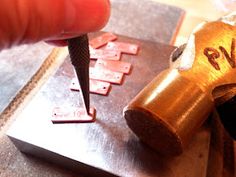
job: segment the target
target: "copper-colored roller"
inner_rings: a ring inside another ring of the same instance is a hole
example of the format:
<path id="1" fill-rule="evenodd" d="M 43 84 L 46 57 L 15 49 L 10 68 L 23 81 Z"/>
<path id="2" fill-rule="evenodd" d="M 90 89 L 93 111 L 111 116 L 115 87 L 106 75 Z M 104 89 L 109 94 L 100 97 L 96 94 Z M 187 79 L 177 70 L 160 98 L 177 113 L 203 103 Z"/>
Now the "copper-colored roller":
<path id="1" fill-rule="evenodd" d="M 228 88 L 235 88 L 236 82 L 236 28 L 234 23 L 236 15 L 232 14 L 230 18 L 224 18 L 220 21 L 211 22 L 202 24 L 196 28 L 190 37 L 185 49 L 178 60 L 175 65 L 161 73 L 134 98 L 124 110 L 124 116 L 128 125 L 139 138 L 147 144 L 159 152 L 169 155 L 176 155 L 180 154 L 196 131 L 205 121 L 215 105 L 215 100 L 225 97 L 229 92 Z M 233 87 L 228 87 L 230 85 Z"/>

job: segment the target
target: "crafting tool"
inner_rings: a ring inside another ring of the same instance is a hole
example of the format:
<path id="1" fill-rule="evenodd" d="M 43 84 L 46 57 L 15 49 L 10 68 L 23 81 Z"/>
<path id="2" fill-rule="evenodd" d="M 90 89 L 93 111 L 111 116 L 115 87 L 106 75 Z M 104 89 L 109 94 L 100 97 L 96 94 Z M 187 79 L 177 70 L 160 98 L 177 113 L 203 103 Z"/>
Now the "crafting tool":
<path id="1" fill-rule="evenodd" d="M 88 115 L 89 115 L 90 105 L 89 90 L 89 65 L 90 61 L 89 48 L 88 37 L 87 35 L 83 35 L 75 38 L 69 39 L 68 40 L 68 45 L 69 53 L 71 60 L 72 65 L 74 66 L 75 73 L 78 79 L 78 80 L 80 87 L 80 91 L 83 102 Z"/>
<path id="2" fill-rule="evenodd" d="M 216 100 L 221 100 L 228 97 L 231 90 L 236 87 L 236 16 L 234 12 L 227 18 L 223 18 L 217 21 L 200 24 L 193 32 L 190 38 L 176 65 L 163 71 L 132 100 L 124 110 L 124 116 L 128 125 L 140 139 L 154 149 L 162 153 L 169 155 L 177 155 L 181 153 L 198 128 L 203 124 L 217 103 Z"/>

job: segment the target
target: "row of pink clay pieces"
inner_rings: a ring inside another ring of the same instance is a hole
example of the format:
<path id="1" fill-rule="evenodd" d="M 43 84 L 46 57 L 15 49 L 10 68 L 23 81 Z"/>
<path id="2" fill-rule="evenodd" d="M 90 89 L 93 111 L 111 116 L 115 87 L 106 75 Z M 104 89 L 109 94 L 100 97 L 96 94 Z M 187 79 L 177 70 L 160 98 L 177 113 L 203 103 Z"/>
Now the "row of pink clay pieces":
<path id="1" fill-rule="evenodd" d="M 131 70 L 131 64 L 129 63 L 120 61 L 122 56 L 122 54 L 126 54 L 137 55 L 139 47 L 138 45 L 129 43 L 121 42 L 117 42 L 118 37 L 111 33 L 105 33 L 89 41 L 90 47 L 90 58 L 96 60 L 97 60 L 95 66 L 90 68 L 90 93 L 93 93 L 103 95 L 107 95 L 111 89 L 111 84 L 121 85 L 123 81 L 124 74 L 129 74 Z M 79 91 L 79 85 L 77 79 L 73 79 L 71 84 L 70 89 L 75 91 Z M 104 47 L 103 50 L 99 48 Z"/>

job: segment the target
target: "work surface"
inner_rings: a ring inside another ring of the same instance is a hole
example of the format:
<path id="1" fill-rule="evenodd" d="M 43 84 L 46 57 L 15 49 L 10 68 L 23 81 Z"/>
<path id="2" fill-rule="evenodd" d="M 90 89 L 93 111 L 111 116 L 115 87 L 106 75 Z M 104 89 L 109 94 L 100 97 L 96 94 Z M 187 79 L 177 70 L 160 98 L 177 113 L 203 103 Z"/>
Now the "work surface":
<path id="1" fill-rule="evenodd" d="M 158 3 L 148 0 L 131 0 L 127 1 L 111 0 L 111 16 L 107 25 L 103 30 L 135 38 L 148 40 L 168 44 L 172 43 L 175 38 L 184 16 L 184 11 L 179 8 Z M 50 53 L 53 47 L 42 42 L 34 45 L 24 45 L 0 52 L 0 102 L 0 128 L 4 125 L 6 120 L 1 117 L 6 111 L 19 93 L 35 74 Z"/>
<path id="2" fill-rule="evenodd" d="M 95 106 L 97 110 L 97 119 L 95 123 L 87 124 L 69 124 L 55 125 L 51 123 L 52 111 L 56 106 L 66 107 L 79 106 L 79 93 L 70 91 L 69 87 L 73 74 L 68 57 L 54 76 L 49 79 L 49 80 L 32 100 L 19 116 L 8 132 L 8 134 L 20 150 L 60 164 L 60 165 L 76 170 L 81 173 L 104 176 L 104 175 L 133 176 L 155 176 L 168 177 L 173 176 L 180 177 L 184 174 L 189 177 L 198 177 L 205 176 L 207 164 L 209 144 L 209 130 L 203 127 L 194 138 L 190 145 L 181 156 L 174 158 L 165 158 L 150 149 L 139 141 L 133 133 L 128 128 L 122 115 L 122 110 L 133 97 L 161 71 L 168 66 L 168 60 L 170 53 L 174 48 L 166 45 L 127 38 L 119 36 L 119 40 L 135 43 L 140 46 L 140 50 L 137 56 L 124 55 L 121 60 L 133 63 L 133 68 L 131 74 L 125 77 L 123 84 L 121 86 L 113 85 L 110 93 L 107 97 L 95 95 L 91 95 L 91 105 Z"/>
<path id="3" fill-rule="evenodd" d="M 0 142 L 0 177 L 7 177 L 11 176 L 18 177 L 32 176 L 49 177 L 62 177 L 81 176 L 80 173 L 71 173 L 68 171 L 51 164 L 51 163 L 42 162 L 36 158 L 33 158 L 27 155 L 27 156 L 19 152 L 9 140 L 6 136 L 2 136 Z M 180 173 L 183 169 L 185 171 L 185 176 L 206 176 L 205 173 L 207 157 L 206 154 L 209 152 L 205 150 L 203 154 L 199 153 L 199 157 L 198 158 L 195 151 L 188 150 L 184 155 L 186 158 L 186 163 L 187 165 L 184 169 L 179 168 L 181 164 L 178 164 L 181 158 L 174 158 L 166 165 L 164 160 L 162 165 L 159 163 L 157 163 L 158 169 L 162 169 L 167 174 L 167 170 L 172 170 L 171 176 L 184 176 Z M 155 170 L 156 166 L 152 164 L 149 169 L 147 166 L 151 163 L 150 161 L 146 167 L 141 165 L 145 162 L 139 162 L 145 159 L 145 154 L 153 159 L 160 160 L 159 156 L 155 153 L 150 154 L 148 153 L 141 153 L 144 146 L 138 143 L 136 138 L 134 136 L 134 143 L 125 143 L 133 148 L 133 145 L 138 144 L 138 148 L 141 150 L 136 150 L 132 152 L 127 154 L 131 154 L 129 160 L 133 163 L 135 160 L 134 164 L 140 164 L 140 171 L 156 172 Z M 194 1 L 185 0 L 175 1 L 170 0 L 168 1 L 160 0 L 156 0 L 160 2 L 166 3 L 170 2 L 181 6 L 181 3 L 185 3 L 185 6 L 191 6 L 195 10 L 190 9 L 190 13 L 191 12 L 199 11 L 200 7 L 198 6 L 202 6 L 207 9 L 202 12 L 196 14 L 199 15 L 209 20 L 209 15 L 213 16 L 212 20 L 217 19 L 211 12 L 216 12 L 214 7 L 209 10 L 208 1 L 201 0 L 197 3 Z M 201 148 L 202 149 L 208 150 L 209 135 L 209 131 L 206 129 L 199 132 L 194 139 L 191 145 L 196 146 L 194 142 L 198 142 L 203 143 L 197 152 L 201 152 Z M 169 12 L 164 12 L 154 8 L 153 9 L 154 12 L 147 13 L 148 16 L 155 14 L 162 15 L 161 19 L 162 23 L 159 22 L 154 24 L 162 24 L 161 26 L 166 24 L 166 22 L 170 16 L 173 18 Z M 35 113 L 30 119 L 33 126 L 32 128 L 26 126 L 26 129 L 33 129 L 35 126 L 38 133 L 43 132 L 44 134 L 44 130 L 40 129 L 41 126 L 37 128 L 36 126 L 38 122 L 36 116 L 41 118 L 39 112 L 40 110 L 38 106 Z M 212 177 L 213 173 L 217 173 L 217 171 L 222 170 L 219 166 L 219 162 L 223 159 L 219 159 L 215 153 L 212 155 L 214 164 L 218 164 L 209 172 L 208 176 Z M 157 48 L 165 50 L 168 49 L 167 53 L 159 53 L 155 58 L 167 57 L 169 51 L 168 46 L 165 46 L 157 44 Z M 197 23 L 191 26 L 192 22 L 196 22 L 191 18 L 189 18 L 190 23 L 191 24 L 187 23 L 182 26 L 185 28 L 189 28 L 196 25 Z M 116 166 L 120 165 L 120 169 L 128 170 L 129 169 L 122 165 L 120 161 L 115 162 Z M 118 18 L 122 19 L 126 17 L 126 13 L 122 13 L 118 14 Z M 44 88 L 44 91 L 50 82 L 55 81 L 55 78 L 50 80 Z M 189 34 L 185 29 L 183 33 L 186 38 Z M 41 89 L 39 96 L 34 99 L 39 99 L 43 94 Z M 159 8 L 165 9 L 167 11 L 171 11 L 174 9 L 163 8 L 160 6 Z M 175 169 L 170 168 L 172 163 L 172 165 L 178 165 Z M 123 141 L 118 141 L 121 147 L 128 147 L 120 143 Z M 155 30 L 161 31 L 160 30 L 166 29 L 159 27 Z M 111 127 L 108 131 L 117 132 Z M 124 3 L 129 1 L 123 1 L 117 0 L 117 2 Z M 113 141 L 109 143 L 114 149 Z M 173 21 L 175 27 L 177 21 Z M 131 132 L 128 131 L 132 140 Z M 148 28 L 151 28 L 153 24 L 148 26 Z M 180 16 L 177 12 L 176 17 Z M 19 116 L 22 120 L 23 115 Z M 192 154 L 197 156 L 191 157 Z M 167 43 L 171 41 L 163 41 Z M 63 134 L 65 136 L 61 131 L 59 135 Z M 223 176 L 221 175 L 213 175 L 216 176 Z M 164 32 L 159 35 L 165 34 Z M 227 157 L 226 161 L 229 162 Z M 113 29 L 117 27 L 113 26 Z M 148 152 L 152 152 L 149 149 Z M 124 154 L 120 154 L 121 157 Z M 98 117 L 99 121 L 101 119 Z M 122 122 L 124 120 L 121 118 Z M 60 137 L 58 135 L 58 140 Z M 200 160 L 195 160 L 195 158 Z M 167 63 L 164 64 L 167 66 Z M 117 141 L 114 143 L 117 144 Z M 107 162 L 107 159 L 104 160 Z M 133 20 L 127 21 L 129 22 Z M 174 28 L 170 28 L 174 30 Z M 173 34 L 171 30 L 171 34 Z M 140 36 L 142 37 L 142 33 Z M 15 96 L 14 94 L 11 96 Z M 24 143 L 20 145 L 24 145 Z M 175 175 L 173 175 L 175 171 Z M 108 133 L 104 134 L 107 135 Z"/>
<path id="4" fill-rule="evenodd" d="M 161 4 L 150 1 L 142 9 L 142 3 L 137 3 L 139 0 L 129 1 L 112 0 L 112 14 L 111 21 L 105 29 L 111 32 L 116 32 L 125 35 L 131 35 L 137 38 L 144 38 L 154 41 L 162 42 L 168 44 L 174 39 L 184 13 L 183 10 L 175 7 Z M 26 156 L 18 151 L 5 135 L 1 135 L 5 130 L 0 131 L 0 177 L 7 177 L 12 176 L 16 177 L 35 176 L 45 177 L 52 176 L 68 177 L 71 176 L 80 176 L 77 174 L 72 174 L 64 169 L 60 169 L 51 164 L 45 163 L 37 159 Z M 29 49 L 33 46 L 20 46 L 21 51 L 23 47 L 27 52 L 21 52 L 22 55 L 14 53 L 12 49 L 3 53 L 5 55 L 0 59 L 4 62 L 14 63 L 14 67 L 22 68 L 23 65 L 18 65 L 16 64 L 19 57 L 24 57 L 25 65 L 32 65 L 36 66 L 35 60 L 31 60 L 33 56 L 27 54 L 32 52 L 34 57 L 37 52 L 37 63 L 44 61 L 48 54 L 47 51 L 52 51 L 47 45 L 43 44 L 48 49 L 41 48 L 35 45 L 34 49 Z M 19 69 L 14 69 L 14 73 L 12 73 L 18 82 L 19 75 L 26 74 L 27 78 L 24 83 L 20 85 L 16 82 L 17 89 L 12 91 L 10 97 L 1 99 L 5 103 L 0 105 L 1 111 L 5 109 L 5 106 L 9 106 L 12 100 L 22 88 L 36 72 L 37 68 L 29 67 L 31 72 L 24 73 Z M 163 49 L 168 49 L 167 53 L 158 54 L 158 58 L 164 57 L 168 57 L 170 50 L 167 46 L 156 47 L 165 50 Z M 3 88 L 11 88 L 15 83 L 11 78 Z M 0 127 L 5 124 L 9 117 L 4 118 L 0 120 Z M 4 68 L 1 72 L 10 69 L 6 72 L 12 72 L 11 68 Z M 8 59 L 4 56 L 12 54 Z M 1 92 L 1 96 L 4 96 L 5 92 Z M 122 6 L 127 8 L 122 8 L 122 12 L 120 9 Z M 6 73 L 1 76 L 5 78 Z M 45 131 L 40 129 L 39 132 L 43 132 Z M 8 93 L 13 90 L 7 90 Z M 146 25 L 140 26 L 140 24 L 144 24 Z M 148 26 L 148 31 L 145 30 Z M 34 120 L 35 116 L 31 119 Z"/>

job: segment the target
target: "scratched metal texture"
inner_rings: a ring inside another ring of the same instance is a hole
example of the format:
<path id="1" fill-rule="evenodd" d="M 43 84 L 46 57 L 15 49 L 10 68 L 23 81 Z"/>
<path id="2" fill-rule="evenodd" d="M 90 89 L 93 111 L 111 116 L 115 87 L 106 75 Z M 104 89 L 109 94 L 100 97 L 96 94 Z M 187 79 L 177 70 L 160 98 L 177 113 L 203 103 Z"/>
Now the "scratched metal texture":
<path id="1" fill-rule="evenodd" d="M 149 0 L 111 0 L 111 16 L 109 22 L 104 29 L 104 30 L 131 37 L 139 39 L 153 41 L 168 44 L 172 43 L 177 31 L 180 24 L 184 16 L 185 12 L 183 9 L 176 7 L 159 3 Z"/>
<path id="2" fill-rule="evenodd" d="M 128 128 L 122 115 L 122 110 L 133 97 L 161 71 L 168 66 L 168 58 L 174 47 L 169 46 L 157 43 L 137 40 L 124 37 L 119 37 L 119 41 L 125 41 L 138 44 L 140 46 L 140 50 L 137 56 L 129 55 L 122 55 L 122 61 L 133 63 L 133 68 L 131 74 L 126 76 L 122 86 L 112 85 L 111 93 L 107 97 L 96 95 L 91 95 L 91 105 L 97 108 L 97 119 L 95 123 L 85 124 L 69 124 L 53 125 L 50 120 L 53 108 L 57 106 L 66 107 L 77 106 L 81 105 L 79 93 L 70 91 L 69 86 L 73 76 L 72 67 L 68 58 L 65 61 L 55 74 L 49 80 L 29 103 L 9 129 L 8 135 L 17 147 L 24 152 L 59 164 L 67 168 L 73 169 L 79 173 L 95 176 L 149 177 L 202 177 L 206 175 L 210 133 L 209 129 L 204 127 L 194 136 L 192 141 L 189 146 L 181 156 L 173 158 L 163 157 L 139 141 L 137 137 Z"/>

